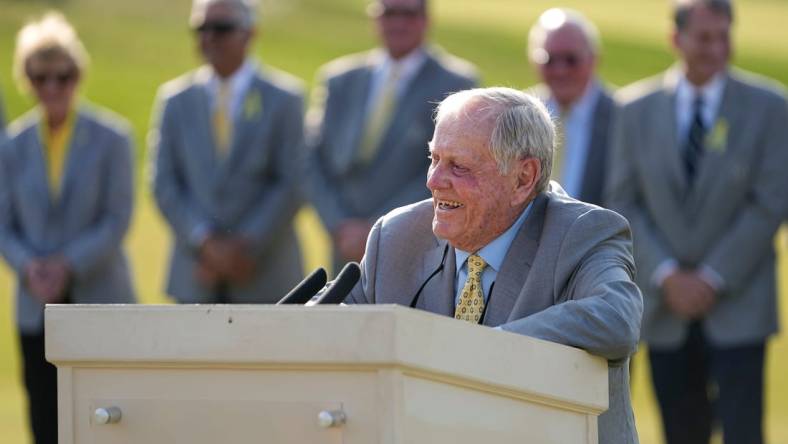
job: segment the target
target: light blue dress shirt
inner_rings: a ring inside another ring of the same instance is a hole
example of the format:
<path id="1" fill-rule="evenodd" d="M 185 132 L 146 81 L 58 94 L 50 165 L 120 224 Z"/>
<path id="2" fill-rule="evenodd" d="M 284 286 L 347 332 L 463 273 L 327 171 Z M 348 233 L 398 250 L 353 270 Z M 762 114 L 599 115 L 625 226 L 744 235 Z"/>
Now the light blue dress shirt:
<path id="1" fill-rule="evenodd" d="M 564 148 L 563 162 L 558 180 L 566 192 L 572 197 L 579 198 L 583 185 L 593 126 L 594 113 L 601 91 L 601 87 L 597 80 L 592 80 L 581 98 L 577 100 L 565 114 L 560 127 L 563 131 Z M 556 101 L 551 98 L 546 104 L 552 116 L 557 120 L 560 115 L 560 109 Z"/>
<path id="2" fill-rule="evenodd" d="M 511 227 L 488 244 L 476 252 L 487 264 L 482 275 L 482 283 L 484 299 L 486 304 L 490 294 L 490 291 L 512 242 L 522 226 L 531 210 L 533 203 L 532 201 L 525 209 Z M 473 253 L 455 249 L 455 256 L 457 267 L 455 279 L 456 296 L 455 297 L 455 306 L 459 303 L 459 299 L 468 274 L 467 267 L 467 258 Z"/>

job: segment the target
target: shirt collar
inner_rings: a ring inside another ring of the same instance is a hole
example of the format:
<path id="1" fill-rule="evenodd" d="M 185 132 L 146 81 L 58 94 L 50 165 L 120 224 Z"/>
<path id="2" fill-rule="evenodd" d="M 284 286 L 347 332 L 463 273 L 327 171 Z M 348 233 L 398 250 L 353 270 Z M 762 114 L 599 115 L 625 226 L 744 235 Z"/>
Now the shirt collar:
<path id="1" fill-rule="evenodd" d="M 408 79 L 414 75 L 426 60 L 427 56 L 423 48 L 420 47 L 415 49 L 403 57 L 398 60 L 394 60 L 388 53 L 384 51 L 384 60 L 377 68 L 378 74 L 388 73 L 396 65 L 399 69 L 399 79 Z"/>
<path id="2" fill-rule="evenodd" d="M 697 87 L 691 84 L 683 73 L 679 78 L 676 94 L 677 100 L 680 104 L 687 104 L 691 107 L 695 99 L 697 93 L 701 95 L 705 109 L 716 110 L 721 102 L 726 80 L 725 72 L 721 72 L 714 75 L 707 83 L 700 87 Z"/>
<path id="3" fill-rule="evenodd" d="M 249 60 L 245 60 L 243 64 L 231 75 L 223 81 L 229 82 L 230 88 L 230 93 L 232 97 L 240 96 L 247 88 L 253 78 L 255 69 L 253 63 Z M 211 69 L 211 74 L 208 87 L 213 96 L 217 94 L 220 82 L 222 81 L 216 73 Z"/>
<path id="4" fill-rule="evenodd" d="M 516 221 L 512 225 L 512 226 L 499 236 L 476 252 L 486 263 L 490 267 L 497 272 L 500 271 L 503 261 L 514 239 L 530 213 L 533 204 L 533 200 L 523 211 Z M 471 253 L 455 248 L 455 257 L 458 271 L 463 265 Z"/>
<path id="5" fill-rule="evenodd" d="M 600 92 L 601 88 L 598 81 L 596 79 L 592 79 L 587 86 L 581 97 L 571 105 L 566 114 L 571 116 L 583 113 L 590 113 Z M 557 116 L 561 115 L 561 109 L 558 103 L 551 94 L 546 104 L 552 115 Z"/>

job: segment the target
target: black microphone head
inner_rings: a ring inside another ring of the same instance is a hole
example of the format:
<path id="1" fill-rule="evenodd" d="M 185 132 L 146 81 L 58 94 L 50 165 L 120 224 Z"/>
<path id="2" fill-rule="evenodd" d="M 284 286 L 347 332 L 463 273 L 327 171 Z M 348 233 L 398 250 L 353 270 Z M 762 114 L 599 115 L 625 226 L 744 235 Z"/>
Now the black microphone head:
<path id="1" fill-rule="evenodd" d="M 304 279 L 286 295 L 276 303 L 276 305 L 285 304 L 303 304 L 310 300 L 318 291 L 324 287 L 327 281 L 327 274 L 324 268 L 320 267 L 314 271 Z"/>
<path id="2" fill-rule="evenodd" d="M 354 287 L 360 278 L 361 272 L 359 265 L 354 262 L 350 262 L 345 265 L 331 285 L 326 291 L 314 304 L 338 304 L 344 301 L 347 296 Z"/>

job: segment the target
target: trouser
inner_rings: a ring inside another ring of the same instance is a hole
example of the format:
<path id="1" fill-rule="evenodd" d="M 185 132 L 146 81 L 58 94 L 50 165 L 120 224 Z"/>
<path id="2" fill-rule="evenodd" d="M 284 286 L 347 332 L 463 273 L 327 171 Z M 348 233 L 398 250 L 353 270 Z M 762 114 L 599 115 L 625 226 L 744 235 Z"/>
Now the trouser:
<path id="1" fill-rule="evenodd" d="M 57 444 L 57 376 L 56 367 L 45 360 L 45 342 L 43 332 L 39 334 L 20 334 L 20 342 L 23 361 L 23 369 L 24 383 L 28 397 L 28 410 L 29 420 L 35 444 Z"/>
<path id="2" fill-rule="evenodd" d="M 685 343 L 678 349 L 666 350 L 651 346 L 649 353 L 653 383 L 662 415 L 663 427 L 667 444 L 708 444 L 713 426 L 722 426 L 724 444 L 762 444 L 763 390 L 763 379 L 765 355 L 765 342 L 732 347 L 715 346 L 706 339 L 700 323 L 691 324 Z"/>

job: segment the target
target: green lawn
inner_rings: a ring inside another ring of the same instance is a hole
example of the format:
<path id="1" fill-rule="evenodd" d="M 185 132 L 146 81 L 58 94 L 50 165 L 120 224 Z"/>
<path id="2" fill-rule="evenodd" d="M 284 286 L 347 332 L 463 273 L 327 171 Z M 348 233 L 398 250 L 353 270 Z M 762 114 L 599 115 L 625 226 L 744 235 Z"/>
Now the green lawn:
<path id="1" fill-rule="evenodd" d="M 13 86 L 10 73 L 14 34 L 26 19 L 54 6 L 60 9 L 75 23 L 93 59 L 83 90 L 85 96 L 126 116 L 133 126 L 138 149 L 138 197 L 135 217 L 127 243 L 140 296 L 144 303 L 166 302 L 161 291 L 169 236 L 151 202 L 145 181 L 144 144 L 155 87 L 198 63 L 186 23 L 190 0 L 0 0 L 0 85 L 7 113 L 16 117 L 30 106 L 30 100 L 19 95 Z M 527 28 L 541 11 L 555 3 L 541 0 L 433 0 L 434 39 L 450 51 L 478 64 L 485 83 L 524 87 L 535 81 L 523 54 Z M 374 42 L 369 24 L 363 16 L 363 0 L 266 0 L 263 23 L 255 53 L 264 61 L 300 76 L 308 87 L 318 66 L 336 56 L 370 47 Z M 652 74 L 668 66 L 673 60 L 668 46 L 669 14 L 666 0 L 599 0 L 595 1 L 565 0 L 561 4 L 582 10 L 600 25 L 604 46 L 601 74 L 610 84 L 621 85 Z M 736 64 L 788 83 L 788 28 L 783 23 L 788 14 L 788 4 L 780 0 L 749 0 L 739 5 L 735 36 Z M 0 434 L 4 443 L 25 443 L 27 438 L 23 399 L 19 385 L 17 347 L 12 315 L 13 311 L 12 282 L 8 271 L 0 264 L 0 350 L 7 359 L 0 360 Z M 788 352 L 788 340 L 781 336 L 772 342 L 768 363 L 767 428 L 770 442 L 788 443 Z M 642 443 L 659 443 L 658 419 L 646 374 L 646 363 L 639 356 L 632 390 Z M 298 226 L 307 259 L 307 270 L 328 262 L 327 239 L 313 214 L 308 208 L 299 215 Z M 783 320 L 788 314 L 788 281 L 781 281 Z M 788 251 L 783 251 L 780 268 L 782 277 L 788 276 Z M 788 245 L 788 235 L 783 234 L 781 245 Z"/>

